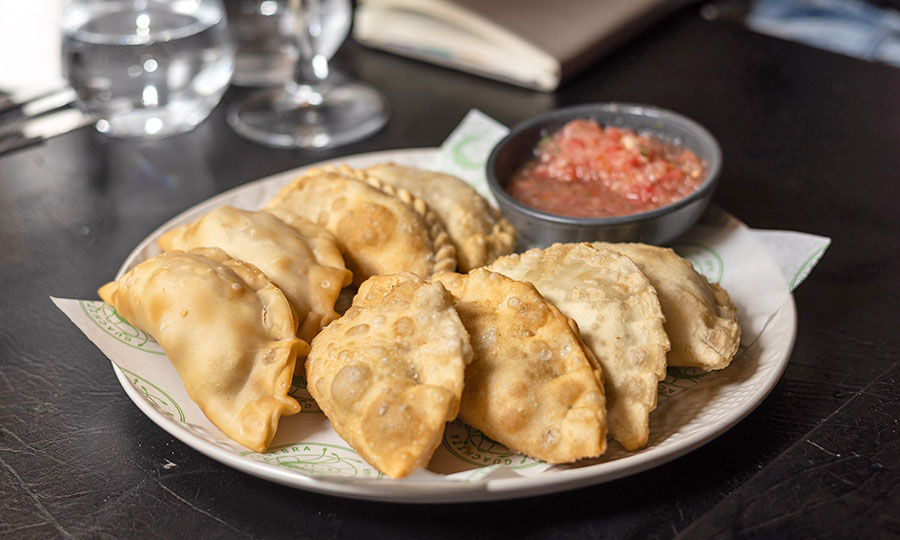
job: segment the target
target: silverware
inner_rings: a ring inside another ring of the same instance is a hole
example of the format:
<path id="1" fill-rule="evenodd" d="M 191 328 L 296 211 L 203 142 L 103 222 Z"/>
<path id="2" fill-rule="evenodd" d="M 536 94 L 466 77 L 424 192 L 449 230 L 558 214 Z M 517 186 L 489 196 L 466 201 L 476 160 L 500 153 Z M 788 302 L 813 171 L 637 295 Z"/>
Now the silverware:
<path id="1" fill-rule="evenodd" d="M 38 144 L 50 138 L 95 122 L 98 117 L 78 110 L 75 106 L 77 96 L 74 90 L 69 87 L 62 87 L 25 96 L 0 95 L 0 156 Z"/>
<path id="2" fill-rule="evenodd" d="M 14 119 L 37 116 L 72 105 L 77 97 L 75 91 L 69 87 L 62 87 L 50 90 L 27 96 L 0 95 L 0 123 L 5 123 L 7 118 Z"/>
<path id="3" fill-rule="evenodd" d="M 97 116 L 85 113 L 75 108 L 65 108 L 52 112 L 43 113 L 36 117 L 26 119 L 17 123 L 16 129 L 0 133 L 0 156 L 41 143 L 48 139 L 96 122 Z"/>

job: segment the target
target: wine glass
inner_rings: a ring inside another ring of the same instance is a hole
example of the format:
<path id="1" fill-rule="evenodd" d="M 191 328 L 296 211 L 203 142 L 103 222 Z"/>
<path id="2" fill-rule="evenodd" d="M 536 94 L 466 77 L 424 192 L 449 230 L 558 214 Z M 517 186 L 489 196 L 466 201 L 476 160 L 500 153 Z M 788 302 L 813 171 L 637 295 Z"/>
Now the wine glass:
<path id="1" fill-rule="evenodd" d="M 320 149 L 334 147 L 354 142 L 374 133 L 387 122 L 389 115 L 387 102 L 380 92 L 368 85 L 358 81 L 349 80 L 331 71 L 327 56 L 327 38 L 322 30 L 346 34 L 350 24 L 351 5 L 349 0 L 289 0 L 288 23 L 293 23 L 293 33 L 297 41 L 298 58 L 293 78 L 282 87 L 258 91 L 232 106 L 228 114 L 228 122 L 241 136 L 266 145 L 289 148 Z M 343 13 L 344 25 L 338 26 L 327 17 L 341 17 Z"/>

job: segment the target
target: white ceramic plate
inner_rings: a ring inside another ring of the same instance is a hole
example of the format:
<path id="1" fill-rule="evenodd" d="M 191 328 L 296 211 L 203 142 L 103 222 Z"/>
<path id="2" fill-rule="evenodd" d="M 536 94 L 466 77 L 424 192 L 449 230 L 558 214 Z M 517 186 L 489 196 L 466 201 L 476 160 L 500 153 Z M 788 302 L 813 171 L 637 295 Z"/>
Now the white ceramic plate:
<path id="1" fill-rule="evenodd" d="M 677 393 L 662 399 L 651 417 L 650 443 L 640 451 L 628 453 L 612 441 L 605 457 L 573 466 L 553 467 L 513 454 L 457 421 L 448 425 L 447 432 L 428 469 L 401 480 L 386 479 L 364 462 L 333 431 L 301 388 L 295 393 L 307 413 L 283 418 L 269 454 L 254 454 L 228 440 L 189 403 L 176 375 L 165 378 L 166 384 L 153 384 L 145 375 L 123 370 L 113 365 L 122 386 L 134 403 L 155 423 L 187 445 L 216 460 L 248 474 L 301 489 L 361 499 L 417 503 L 462 502 L 516 498 L 571 489 L 624 477 L 672 460 L 719 436 L 756 408 L 776 384 L 788 363 L 796 332 L 796 309 L 790 294 L 749 349 L 745 347 L 728 369 L 699 377 L 689 373 L 684 374 L 684 386 L 670 380 Z M 207 200 L 176 217 L 148 236 L 127 258 L 116 278 L 139 262 L 160 252 L 154 242 L 164 230 L 192 221 L 218 205 L 229 204 L 250 209 L 260 208 L 302 168 L 252 182 Z M 386 161 L 426 167 L 432 163 L 437 149 L 409 149 L 359 155 L 334 160 L 357 168 Z M 182 405 L 170 405 L 181 399 Z"/>

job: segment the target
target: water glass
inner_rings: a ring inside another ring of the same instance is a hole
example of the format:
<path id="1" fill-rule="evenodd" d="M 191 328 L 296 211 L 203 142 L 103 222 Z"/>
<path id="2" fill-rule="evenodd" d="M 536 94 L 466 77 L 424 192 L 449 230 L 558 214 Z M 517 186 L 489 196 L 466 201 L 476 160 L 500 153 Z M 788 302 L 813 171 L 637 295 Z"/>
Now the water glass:
<path id="1" fill-rule="evenodd" d="M 65 6 L 62 19 L 64 74 L 78 95 L 80 108 L 98 115 L 97 130 L 112 136 L 158 138 L 189 131 L 205 119 L 219 102 L 229 83 L 234 67 L 233 55 L 222 0 L 71 0 Z"/>

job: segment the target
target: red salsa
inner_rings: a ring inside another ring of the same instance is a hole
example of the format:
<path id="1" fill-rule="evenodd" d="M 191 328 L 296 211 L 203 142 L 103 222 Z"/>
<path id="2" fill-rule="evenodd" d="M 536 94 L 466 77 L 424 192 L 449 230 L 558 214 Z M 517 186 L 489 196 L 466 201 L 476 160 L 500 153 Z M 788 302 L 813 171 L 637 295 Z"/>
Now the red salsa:
<path id="1" fill-rule="evenodd" d="M 512 197 L 526 205 L 553 214 L 574 217 L 613 217 L 643 212 L 665 206 L 683 198 L 693 192 L 702 184 L 705 174 L 704 165 L 692 151 L 666 142 L 651 135 L 639 134 L 627 129 L 601 126 L 592 120 L 577 119 L 569 122 L 559 131 L 541 141 L 535 151 L 536 157 L 515 173 L 506 188 Z"/>

